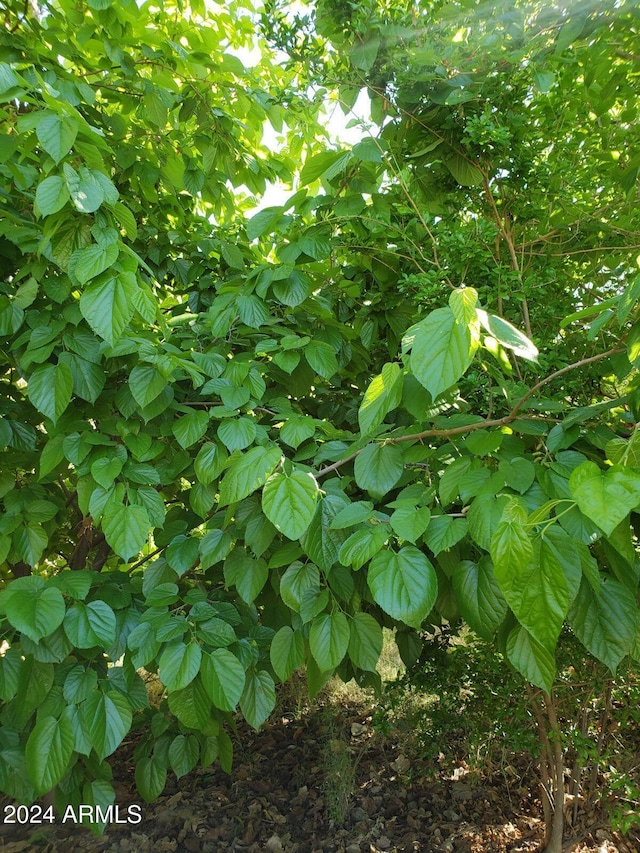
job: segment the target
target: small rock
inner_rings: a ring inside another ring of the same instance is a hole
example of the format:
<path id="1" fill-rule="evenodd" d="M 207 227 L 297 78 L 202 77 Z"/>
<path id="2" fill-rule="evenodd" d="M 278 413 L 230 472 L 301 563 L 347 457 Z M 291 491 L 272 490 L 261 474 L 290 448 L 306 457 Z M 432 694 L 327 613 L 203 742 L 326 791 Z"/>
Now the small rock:
<path id="1" fill-rule="evenodd" d="M 452 786 L 452 795 L 454 800 L 460 801 L 467 801 L 473 799 L 473 791 L 469 785 L 461 782 L 455 782 Z"/>
<path id="2" fill-rule="evenodd" d="M 351 724 L 351 735 L 355 737 L 363 734 L 368 731 L 368 726 L 355 722 Z"/>
<path id="3" fill-rule="evenodd" d="M 265 845 L 265 850 L 268 853 L 283 853 L 283 847 L 280 839 L 277 835 L 273 835 L 268 840 Z"/>
<path id="4" fill-rule="evenodd" d="M 390 765 L 397 773 L 404 774 L 411 768 L 411 761 L 401 754 Z"/>
<path id="5" fill-rule="evenodd" d="M 382 850 L 388 850 L 391 846 L 391 840 L 386 836 L 384 835 L 377 839 L 377 846 Z"/>
<path id="6" fill-rule="evenodd" d="M 359 844 L 349 844 L 346 848 L 346 849 L 345 853 L 361 853 L 361 849 Z"/>

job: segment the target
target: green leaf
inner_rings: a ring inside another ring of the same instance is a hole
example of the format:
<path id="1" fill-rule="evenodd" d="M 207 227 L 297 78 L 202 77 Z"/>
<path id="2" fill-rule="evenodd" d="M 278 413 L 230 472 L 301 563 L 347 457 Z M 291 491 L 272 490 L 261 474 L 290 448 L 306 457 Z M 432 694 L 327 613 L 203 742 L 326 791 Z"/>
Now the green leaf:
<path id="1" fill-rule="evenodd" d="M 221 482 L 220 488 L 219 505 L 223 506 L 240 501 L 262 486 L 281 460 L 281 453 L 279 448 L 275 446 L 256 446 L 244 453 L 229 466 Z"/>
<path id="2" fill-rule="evenodd" d="M 469 456 L 462 456 L 451 463 L 446 467 L 440 478 L 438 489 L 442 506 L 446 507 L 456 499 L 460 491 L 460 482 L 463 476 L 471 470 L 473 466 L 478 464 Z"/>
<path id="3" fill-rule="evenodd" d="M 236 547 L 229 557 L 225 560 L 224 569 L 225 584 L 235 586 L 242 599 L 248 604 L 254 601 L 263 588 L 268 578 L 268 567 L 264 560 L 257 560 L 248 555 L 244 548 Z"/>
<path id="4" fill-rule="evenodd" d="M 92 577 L 94 579 L 96 574 L 88 571 L 68 570 L 64 570 L 48 579 L 48 583 L 57 588 L 64 594 L 74 599 L 79 600 L 85 599 L 91 586 Z"/>
<path id="5" fill-rule="evenodd" d="M 304 302 L 310 294 L 312 287 L 310 280 L 304 273 L 297 269 L 294 269 L 288 278 L 280 280 L 274 282 L 272 288 L 274 297 L 282 304 L 291 307 L 296 307 Z M 276 353 L 276 355 L 285 355 L 282 353 Z"/>
<path id="6" fill-rule="evenodd" d="M 284 626 L 277 631 L 272 640 L 270 648 L 270 659 L 274 671 L 283 682 L 289 678 L 292 672 L 303 665 L 305 648 L 303 635 L 298 631 L 294 631 L 288 626 Z"/>
<path id="7" fill-rule="evenodd" d="M 115 751 L 131 728 L 132 716 L 131 709 L 128 701 L 120 692 L 112 691 L 107 693 L 93 692 L 80 707 L 83 720 L 87 728 L 93 747 L 101 761 Z"/>
<path id="8" fill-rule="evenodd" d="M 399 406 L 402 398 L 402 372 L 400 366 L 394 363 L 388 363 L 383 366 L 381 373 L 372 380 L 365 394 L 358 413 L 358 418 L 360 429 L 363 435 L 375 431 L 381 424 L 388 413 Z"/>
<path id="9" fill-rule="evenodd" d="M 199 543 L 199 551 L 201 563 L 201 567 L 203 571 L 225 559 L 231 549 L 232 543 L 231 536 L 227 532 L 217 529 L 213 529 L 206 533 Z"/>
<path id="10" fill-rule="evenodd" d="M 315 434 L 315 423 L 312 417 L 298 417 L 286 421 L 280 429 L 280 437 L 282 441 L 292 447 L 296 448 L 303 442 Z"/>
<path id="11" fill-rule="evenodd" d="M 241 322 L 250 327 L 257 329 L 266 324 L 270 320 L 270 315 L 266 305 L 263 301 L 254 295 L 249 295 L 239 294 L 236 300 L 236 306 Z"/>
<path id="12" fill-rule="evenodd" d="M 522 494 L 528 490 L 534 481 L 535 477 L 535 466 L 528 460 L 521 457 L 516 457 L 508 461 L 502 460 L 499 465 L 499 472 L 504 477 L 505 483 L 516 491 Z"/>
<path id="13" fill-rule="evenodd" d="M 71 370 L 73 381 L 73 392 L 79 397 L 91 403 L 96 401 L 105 387 L 106 377 L 104 369 L 98 364 L 89 361 L 71 352 L 62 352 L 59 357 L 59 362 L 68 365 Z"/>
<path id="14" fill-rule="evenodd" d="M 238 409 L 244 406 L 249 402 L 251 395 L 249 388 L 243 386 L 238 388 L 231 386 L 226 386 L 221 389 L 220 394 L 223 404 L 230 409 Z"/>
<path id="15" fill-rule="evenodd" d="M 48 114 L 44 116 L 39 122 L 36 128 L 36 132 L 39 142 L 56 163 L 60 162 L 70 150 L 74 143 L 78 132 L 78 125 L 75 119 L 67 115 Z"/>
<path id="16" fill-rule="evenodd" d="M 130 209 L 122 203 L 118 202 L 113 207 L 112 211 L 114 217 L 120 226 L 123 228 L 128 239 L 133 242 L 136 238 L 138 233 L 136 220 Z"/>
<path id="17" fill-rule="evenodd" d="M 3 61 L 0 65 L 0 96 L 6 100 L 15 94 L 13 90 L 18 89 L 25 83 L 13 70 L 10 65 Z"/>
<path id="18" fill-rule="evenodd" d="M 63 178 L 56 175 L 45 178 L 37 187 L 35 199 L 39 213 L 43 216 L 48 216 L 62 209 L 70 198 L 69 192 Z"/>
<path id="19" fill-rule="evenodd" d="M 20 647 L 15 646 L 6 649 L 4 654 L 0 660 L 0 701 L 5 702 L 10 702 L 14 697 L 18 691 L 20 671 L 22 666 L 22 656 Z"/>
<path id="20" fill-rule="evenodd" d="M 388 550 L 382 551 L 373 558 L 369 567 L 367 581 L 374 599 L 384 611 L 394 618 L 399 619 L 412 627 L 418 628 L 434 606 L 437 597 L 438 585 L 435 570 L 424 554 L 413 546 L 405 546 L 397 553 Z"/>
<path id="21" fill-rule="evenodd" d="M 411 370 L 420 383 L 428 390 L 434 400 L 457 381 L 466 371 L 471 363 L 476 347 L 472 339 L 468 326 L 459 322 L 450 308 L 446 307 L 432 312 L 414 328 L 415 332 L 410 362 Z"/>
<path id="22" fill-rule="evenodd" d="M 90 285 L 84 290 L 80 299 L 80 311 L 95 333 L 112 345 L 119 339 L 133 316 L 135 310 L 133 300 L 135 294 L 138 288 L 135 275 L 131 273 L 121 273 L 117 276 L 110 277 Z"/>
<path id="23" fill-rule="evenodd" d="M 106 504 L 102 522 L 102 528 L 108 543 L 118 556 L 127 561 L 139 553 L 147 542 L 150 525 L 147 510 L 142 506 Z"/>
<path id="24" fill-rule="evenodd" d="M 202 653 L 200 645 L 195 642 L 185 643 L 181 641 L 168 643 L 159 660 L 159 678 L 169 691 L 180 690 L 186 687 L 197 675 L 201 665 Z"/>
<path id="25" fill-rule="evenodd" d="M 402 451 L 399 446 L 390 444 L 368 444 L 356 458 L 354 466 L 355 479 L 359 487 L 366 490 L 374 497 L 378 498 L 383 496 L 394 487 L 404 472 L 404 463 Z"/>
<path id="26" fill-rule="evenodd" d="M 246 231 L 248 240 L 252 241 L 275 228 L 282 217 L 283 207 L 267 207 L 255 214 L 246 224 Z"/>
<path id="27" fill-rule="evenodd" d="M 63 694 L 66 702 L 70 704 L 77 704 L 85 700 L 93 691 L 97 684 L 97 672 L 93 669 L 87 669 L 80 664 L 73 667 L 68 674 L 64 683 Z"/>
<path id="28" fill-rule="evenodd" d="M 80 249 L 73 253 L 69 262 L 69 270 L 81 284 L 85 284 L 89 281 L 108 269 L 114 264 L 118 257 L 119 249 L 116 242 L 104 245 L 94 244 Z"/>
<path id="29" fill-rule="evenodd" d="M 91 468 L 91 474 L 98 484 L 105 489 L 109 489 L 122 470 L 123 466 L 123 462 L 117 457 L 104 457 L 92 463 Z"/>
<path id="30" fill-rule="evenodd" d="M 133 368 L 129 377 L 129 387 L 134 398 L 140 407 L 144 408 L 154 401 L 164 390 L 168 384 L 166 376 L 154 365 L 143 363 Z"/>
<path id="31" fill-rule="evenodd" d="M 299 612 L 303 623 L 306 624 L 325 610 L 329 601 L 329 592 L 327 588 L 318 589 L 310 588 L 303 593 Z"/>
<path id="32" fill-rule="evenodd" d="M 350 635 L 348 647 L 348 653 L 351 660 L 357 668 L 369 671 L 375 671 L 382 650 L 383 642 L 382 626 L 369 614 L 358 612 L 354 616 L 350 624 Z"/>
<path id="33" fill-rule="evenodd" d="M 50 791 L 62 778 L 68 769 L 73 754 L 75 738 L 72 725 L 66 717 L 59 719 L 49 716 L 44 716 L 39 718 L 28 739 L 25 750 L 26 765 L 28 776 L 38 796 Z"/>
<path id="34" fill-rule="evenodd" d="M 470 325 L 476 318 L 476 308 L 478 301 L 478 292 L 472 287 L 461 287 L 452 291 L 449 298 L 449 305 L 457 320 L 464 325 Z"/>
<path id="35" fill-rule="evenodd" d="M 41 453 L 39 471 L 39 478 L 41 479 L 51 472 L 61 463 L 64 458 L 64 453 L 63 444 L 64 438 L 61 434 L 50 439 L 44 447 Z"/>
<path id="36" fill-rule="evenodd" d="M 313 476 L 309 473 L 304 473 L 300 471 L 294 471 L 291 475 L 280 473 L 274 474 L 266 481 L 262 496 L 262 507 L 266 516 L 279 531 L 291 539 L 297 539 L 301 537 L 309 526 L 314 515 L 319 494 L 318 486 Z"/>
<path id="37" fill-rule="evenodd" d="M 29 378 L 28 387 L 28 395 L 30 400 L 39 411 L 55 423 L 67 408 L 71 400 L 73 389 L 73 377 L 70 369 L 65 363 L 56 365 L 44 365 L 37 368 Z"/>
<path id="38" fill-rule="evenodd" d="M 63 621 L 65 614 L 65 603 L 60 590 L 47 585 L 46 581 L 38 575 L 33 575 L 14 579 L 3 592 L 0 599 L 1 604 L 11 625 L 23 633 L 36 643 L 56 630 Z"/>
<path id="39" fill-rule="evenodd" d="M 495 572 L 505 598 L 518 620 L 541 645 L 553 652 L 572 599 L 576 593 L 581 571 L 579 558 L 572 551 L 569 559 L 576 558 L 576 564 L 568 563 L 566 571 L 563 564 L 567 555 L 565 541 L 570 538 L 560 529 L 556 535 L 563 538 L 553 542 L 547 541 L 550 531 L 543 537 L 538 537 L 535 542 L 534 553 L 525 570 L 509 574 Z"/>
<path id="40" fill-rule="evenodd" d="M 351 50 L 351 63 L 357 68 L 365 72 L 369 72 L 372 68 L 377 57 L 381 42 L 379 37 L 369 33 L 362 41 L 358 41 Z"/>
<path id="41" fill-rule="evenodd" d="M 342 660 L 347 652 L 350 635 L 349 624 L 346 615 L 339 610 L 332 613 L 325 613 L 317 616 L 311 624 L 309 636 L 310 650 L 321 671 L 325 671 L 336 668 Z"/>
<path id="42" fill-rule="evenodd" d="M 25 314 L 24 309 L 19 305 L 15 299 L 10 301 L 5 297 L 0 297 L 0 334 L 4 337 L 9 337 L 19 330 L 24 320 Z"/>
<path id="43" fill-rule="evenodd" d="M 92 171 L 83 166 L 77 171 L 67 163 L 63 163 L 63 172 L 69 193 L 76 208 L 82 213 L 93 213 L 101 206 L 105 199 L 103 188 L 100 181 Z"/>
<path id="44" fill-rule="evenodd" d="M 351 158 L 351 152 L 337 151 L 324 151 L 320 153 L 307 158 L 301 171 L 299 180 L 301 187 L 307 186 L 325 175 L 330 170 L 336 174 L 348 165 Z"/>
<path id="45" fill-rule="evenodd" d="M 335 530 L 332 526 L 334 520 L 345 506 L 346 498 L 341 495 L 334 495 L 328 494 L 319 500 L 313 519 L 307 530 L 303 535 L 300 542 L 305 552 L 314 563 L 327 572 L 337 562 L 340 548 L 347 537 L 346 533 L 339 529 Z"/>
<path id="46" fill-rule="evenodd" d="M 410 508 L 399 507 L 395 509 L 390 518 L 390 523 L 393 530 L 399 538 L 403 539 L 415 544 L 418 538 L 424 534 L 428 527 L 431 519 L 431 513 L 428 507 Z"/>
<path id="47" fill-rule="evenodd" d="M 240 706 L 245 719 L 256 731 L 268 717 L 275 706 L 275 685 L 270 675 L 264 670 L 256 673 L 248 673 L 243 693 L 240 702 Z"/>
<path id="48" fill-rule="evenodd" d="M 451 548 L 466 535 L 468 528 L 466 519 L 462 518 L 454 518 L 448 515 L 442 515 L 438 516 L 432 516 L 428 527 L 424 535 L 424 540 L 429 549 L 436 555 Z"/>
<path id="49" fill-rule="evenodd" d="M 199 481 L 204 485 L 208 485 L 216 480 L 224 468 L 226 461 L 228 457 L 225 451 L 217 444 L 213 442 L 206 442 L 200 449 L 196 457 L 194 464 L 195 473 Z"/>
<path id="50" fill-rule="evenodd" d="M 369 520 L 373 515 L 373 503 L 368 501 L 357 501 L 343 506 L 330 523 L 331 529 L 344 529 Z"/>
<path id="51" fill-rule="evenodd" d="M 111 607 L 104 601 L 97 600 L 86 604 L 79 602 L 73 605 L 68 610 L 64 622 L 64 630 L 71 643 L 77 648 L 84 649 L 100 646 L 106 649 L 111 647 L 115 641 L 116 633 L 116 616 Z"/>
<path id="52" fill-rule="evenodd" d="M 156 799 L 162 792 L 166 786 L 167 769 L 166 765 L 156 756 L 150 757 L 142 757 L 136 762 L 135 773 L 136 786 L 143 799 L 147 802 L 151 802 Z"/>
<path id="53" fill-rule="evenodd" d="M 256 436 L 257 430 L 256 423 L 252 418 L 246 417 L 231 419 L 226 419 L 218 426 L 218 436 L 225 446 L 231 451 L 238 450 L 242 450 L 251 445 Z"/>
<path id="54" fill-rule="evenodd" d="M 626 518 L 630 511 L 637 509 L 640 504 L 640 474 L 616 465 L 603 472 L 595 463 L 587 461 L 575 468 L 571 474 L 569 481 L 569 488 L 581 511 L 601 528 L 607 535 L 611 535 L 615 528 Z"/>
<path id="55" fill-rule="evenodd" d="M 216 648 L 227 647 L 233 644 L 237 639 L 235 632 L 229 623 L 216 617 L 212 617 L 199 623 L 197 631 L 198 636 L 205 641 L 208 645 Z"/>
<path id="56" fill-rule="evenodd" d="M 209 422 L 208 412 L 198 411 L 185 415 L 175 422 L 172 428 L 173 433 L 181 447 L 188 448 L 197 442 L 206 432 Z"/>
<path id="57" fill-rule="evenodd" d="M 492 495 L 482 495 L 474 499 L 469 508 L 467 517 L 469 532 L 473 540 L 484 550 L 489 551 L 491 546 L 491 539 L 501 520 L 503 512 L 509 501 L 507 496 L 496 497 Z"/>
<path id="58" fill-rule="evenodd" d="M 513 351 L 516 355 L 533 362 L 537 361 L 538 351 L 534 344 L 521 332 L 510 323 L 502 318 L 488 313 L 478 307 L 477 315 L 482 325 L 492 337 L 505 347 Z"/>
<path id="59" fill-rule="evenodd" d="M 496 431 L 490 432 L 486 430 L 477 430 L 468 435 L 465 440 L 465 448 L 475 456 L 483 457 L 493 453 L 498 450 L 505 436 L 502 432 Z M 448 470 L 453 466 L 449 466 Z"/>
<path id="60" fill-rule="evenodd" d="M 203 730 L 211 718 L 211 709 L 212 703 L 200 677 L 197 677 L 183 689 L 169 693 L 168 698 L 168 705 L 170 710 L 186 727 Z"/>
<path id="61" fill-rule="evenodd" d="M 527 511 L 517 503 L 512 501 L 506 506 L 491 538 L 490 548 L 496 577 L 502 588 L 510 583 L 516 577 L 521 576 L 526 572 L 533 555 L 533 544 L 526 528 L 527 520 Z"/>
<path id="62" fill-rule="evenodd" d="M 209 654 L 205 654 L 202 659 L 201 676 L 203 684 L 215 707 L 230 713 L 234 711 L 242 695 L 245 685 L 245 671 L 238 658 L 226 649 L 216 649 Z"/>
<path id="63" fill-rule="evenodd" d="M 339 559 L 343 566 L 352 566 L 356 571 L 360 568 L 383 548 L 389 537 L 388 526 L 376 524 L 358 530 L 349 536 L 340 548 Z"/>
<path id="64" fill-rule="evenodd" d="M 548 693 L 550 692 L 555 678 L 556 669 L 553 653 L 539 643 L 521 626 L 516 626 L 510 633 L 507 639 L 507 657 L 512 664 L 524 677 L 528 681 Z"/>
<path id="65" fill-rule="evenodd" d="M 462 186 L 469 187 L 482 185 L 483 181 L 483 174 L 480 168 L 472 163 L 467 158 L 460 154 L 456 153 L 452 153 L 444 158 L 444 163 L 458 183 Z"/>
<path id="66" fill-rule="evenodd" d="M 200 750 L 199 742 L 195 735 L 177 735 L 173 740 L 170 746 L 168 755 L 170 764 L 177 778 L 180 778 L 188 773 L 194 768 L 198 761 Z"/>
<path id="67" fill-rule="evenodd" d="M 467 560 L 460 562 L 454 570 L 452 577 L 452 581 L 456 602 L 463 618 L 477 634 L 487 640 L 491 639 L 506 615 L 507 604 L 494 575 L 492 562 L 486 556 L 477 563 Z"/>
<path id="68" fill-rule="evenodd" d="M 304 349 L 305 358 L 312 369 L 318 374 L 328 380 L 332 378 L 338 369 L 338 365 L 334 349 L 329 344 L 319 341 L 311 341 Z"/>
<path id="69" fill-rule="evenodd" d="M 622 659 L 631 651 L 635 639 L 638 622 L 638 609 L 635 596 L 627 587 L 612 579 L 603 580 L 597 595 L 586 579 L 584 579 L 569 614 L 569 622 L 573 630 L 587 650 L 603 663 L 614 673 Z"/>
<path id="70" fill-rule="evenodd" d="M 156 656 L 159 650 L 161 643 L 157 640 L 155 631 L 152 625 L 147 622 L 142 622 L 132 630 L 127 639 L 128 648 L 133 652 L 132 662 L 135 667 L 140 667 L 150 663 Z"/>
<path id="71" fill-rule="evenodd" d="M 309 590 L 320 590 L 320 574 L 317 566 L 311 563 L 303 564 L 297 560 L 288 567 L 280 581 L 280 595 L 284 603 L 295 612 L 299 612 L 305 592 Z"/>

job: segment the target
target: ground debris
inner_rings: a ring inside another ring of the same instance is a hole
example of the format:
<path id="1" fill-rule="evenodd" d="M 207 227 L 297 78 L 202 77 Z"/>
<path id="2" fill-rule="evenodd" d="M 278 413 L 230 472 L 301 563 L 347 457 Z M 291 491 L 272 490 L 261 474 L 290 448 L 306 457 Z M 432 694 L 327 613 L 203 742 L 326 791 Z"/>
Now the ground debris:
<path id="1" fill-rule="evenodd" d="M 144 818 L 136 827 L 123 824 L 109 826 L 103 836 L 97 837 L 84 828 L 59 824 L 43 826 L 0 825 L 0 852 L 5 853 L 68 853 L 72 850 L 84 853 L 286 853 L 533 853 L 540 850 L 543 832 L 536 790 L 523 789 L 516 798 L 508 795 L 508 781 L 495 774 L 489 779 L 470 778 L 463 767 L 460 772 L 430 779 L 418 762 L 406 756 L 401 744 L 361 725 L 362 708 L 335 707 L 338 753 L 340 732 L 344 732 L 344 749 L 351 749 L 350 789 L 343 792 L 347 804 L 340 824 L 330 815 L 331 787 L 342 781 L 326 764 L 332 753 L 326 734 L 326 713 L 311 711 L 301 718 L 279 717 L 257 734 L 239 722 L 236 762 L 230 776 L 217 767 L 195 770 L 178 780 L 170 775 L 166 791 L 155 803 L 144 805 L 135 790 L 132 769 L 133 742 L 120 749 L 112 759 L 117 804 L 141 803 Z M 565 848 L 572 853 L 626 853 L 638 849 L 636 841 L 623 841 L 600 825 L 588 836 Z"/>

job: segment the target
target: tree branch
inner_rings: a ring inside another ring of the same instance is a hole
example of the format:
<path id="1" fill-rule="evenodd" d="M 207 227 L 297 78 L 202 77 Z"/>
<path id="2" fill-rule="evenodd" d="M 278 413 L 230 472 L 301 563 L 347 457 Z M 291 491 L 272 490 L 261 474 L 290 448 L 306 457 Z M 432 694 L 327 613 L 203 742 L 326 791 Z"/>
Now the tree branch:
<path id="1" fill-rule="evenodd" d="M 529 399 L 539 390 L 560 376 L 589 364 L 596 362 L 625 351 L 621 348 L 614 348 L 599 354 L 579 360 L 556 371 L 534 385 L 518 400 L 508 414 L 500 418 L 487 418 L 475 423 L 447 429 L 432 429 L 409 435 L 382 439 L 381 443 L 392 444 L 409 441 L 416 441 L 432 437 L 446 438 L 456 435 L 463 435 L 477 430 L 508 425 L 518 418 L 518 414 L 525 402 Z M 316 477 L 322 477 L 356 458 L 365 448 L 361 448 L 350 455 L 318 471 Z M 534 420 L 542 420 L 542 418 L 534 418 Z"/>

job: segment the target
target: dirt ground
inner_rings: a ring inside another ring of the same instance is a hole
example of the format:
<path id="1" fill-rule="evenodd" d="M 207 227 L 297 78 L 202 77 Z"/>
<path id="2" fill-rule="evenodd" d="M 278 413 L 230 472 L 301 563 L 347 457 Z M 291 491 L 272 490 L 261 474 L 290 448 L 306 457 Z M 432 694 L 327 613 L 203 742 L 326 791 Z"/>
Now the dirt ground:
<path id="1" fill-rule="evenodd" d="M 463 765 L 429 780 L 421 763 L 406 756 L 402 736 L 384 736 L 374 730 L 364 708 L 342 704 L 330 708 L 316 707 L 300 715 L 283 712 L 257 733 L 241 727 L 235 742 L 234 772 L 228 776 L 217 766 L 195 770 L 178 780 L 170 771 L 166 792 L 155 802 L 146 806 L 135 789 L 132 757 L 134 737 L 124 743 L 112 758 L 118 809 L 126 815 L 128 806 L 141 805 L 143 819 L 137 824 L 111 824 L 100 838 L 73 824 L 37 826 L 0 825 L 0 852 L 10 853 L 54 851 L 100 853 L 278 853 L 508 853 L 530 853 L 540 849 L 543 832 L 533 781 L 498 772 L 488 779 L 470 775 Z M 588 816 L 578 834 L 567 840 L 567 852 L 632 853 L 640 850 L 640 836 L 619 839 L 597 815 Z"/>

